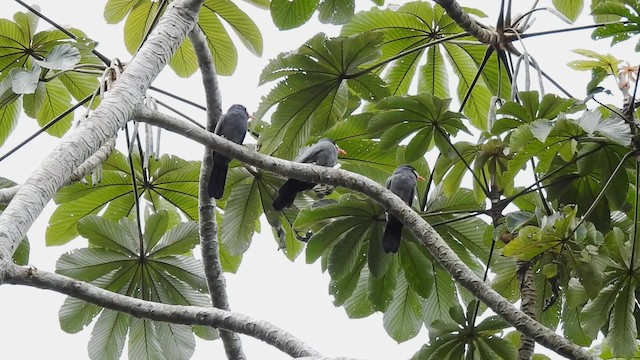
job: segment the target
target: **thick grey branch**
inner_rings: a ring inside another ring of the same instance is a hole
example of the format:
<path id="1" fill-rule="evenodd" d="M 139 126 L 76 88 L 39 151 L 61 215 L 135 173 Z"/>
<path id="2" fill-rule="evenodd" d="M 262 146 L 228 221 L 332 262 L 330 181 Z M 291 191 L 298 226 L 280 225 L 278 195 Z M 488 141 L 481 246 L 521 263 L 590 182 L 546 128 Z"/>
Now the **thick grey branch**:
<path id="1" fill-rule="evenodd" d="M 97 152 L 92 155 L 79 166 L 64 183 L 65 186 L 76 182 L 84 177 L 103 163 L 111 154 L 115 146 L 115 138 L 112 138 L 104 144 Z M 20 184 L 9 188 L 0 189 L 0 204 L 7 204 L 10 202 L 21 187 Z"/>
<path id="2" fill-rule="evenodd" d="M 292 162 L 264 155 L 230 142 L 216 135 L 160 113 L 140 108 L 138 114 L 140 121 L 147 122 L 179 134 L 210 147 L 226 155 L 262 169 L 270 171 L 282 176 L 294 178 L 310 182 L 341 186 L 361 192 L 383 205 L 387 210 L 402 221 L 427 248 L 438 263 L 444 267 L 458 283 L 466 288 L 522 333 L 533 338 L 539 343 L 562 355 L 575 359 L 590 359 L 594 358 L 587 351 L 555 333 L 516 308 L 507 300 L 492 289 L 470 270 L 447 245 L 436 231 L 418 214 L 398 197 L 379 184 L 364 176 L 337 169 Z"/>
<path id="3" fill-rule="evenodd" d="M 529 262 L 521 260 L 517 260 L 517 271 L 520 291 L 521 301 L 520 307 L 522 311 L 533 318 L 535 318 L 536 306 L 536 298 L 534 273 Z M 520 342 L 520 346 L 518 350 L 518 360 L 530 360 L 534 354 L 535 346 L 534 339 L 527 336 L 523 335 Z"/>
<path id="4" fill-rule="evenodd" d="M 148 87 L 168 61 L 195 23 L 199 9 L 204 0 L 184 0 L 172 2 L 163 17 L 112 89 L 108 92 L 100 105 L 88 119 L 84 121 L 65 138 L 60 143 L 26 181 L 0 216 L 0 268 L 10 265 L 12 255 L 19 243 L 51 197 L 64 183 L 68 176 L 107 141 L 114 136 L 121 125 L 133 117 L 134 108 L 142 99 Z"/>
<path id="5" fill-rule="evenodd" d="M 212 149 L 205 146 L 199 181 L 199 222 L 201 251 L 204 270 L 213 306 L 217 308 L 229 311 L 230 309 L 226 292 L 226 285 L 219 256 L 219 247 L 217 235 L 217 227 L 215 219 L 215 200 L 209 197 L 207 191 L 208 178 L 212 168 Z M 221 96 L 211 54 L 204 35 L 199 28 L 195 27 L 188 35 L 194 47 L 200 67 L 206 96 L 207 110 L 207 129 L 212 132 L 222 114 L 221 103 Z M 246 359 L 242 349 L 241 339 L 236 333 L 221 330 L 220 334 L 228 360 L 242 360 Z"/>
<path id="6" fill-rule="evenodd" d="M 462 28 L 481 42 L 487 44 L 498 44 L 500 41 L 500 34 L 496 31 L 487 29 L 486 27 L 480 24 L 472 18 L 469 15 L 455 0 L 433 0 L 438 4 L 443 7 L 449 16 Z"/>
<path id="7" fill-rule="evenodd" d="M 246 315 L 213 308 L 164 304 L 142 300 L 122 295 L 61 275 L 10 264 L 3 273 L 6 284 L 26 285 L 58 292 L 110 309 L 123 312 L 136 317 L 179 324 L 211 326 L 245 334 L 266 342 L 293 357 L 322 357 L 319 353 L 291 334 L 267 322 L 254 319 Z"/>

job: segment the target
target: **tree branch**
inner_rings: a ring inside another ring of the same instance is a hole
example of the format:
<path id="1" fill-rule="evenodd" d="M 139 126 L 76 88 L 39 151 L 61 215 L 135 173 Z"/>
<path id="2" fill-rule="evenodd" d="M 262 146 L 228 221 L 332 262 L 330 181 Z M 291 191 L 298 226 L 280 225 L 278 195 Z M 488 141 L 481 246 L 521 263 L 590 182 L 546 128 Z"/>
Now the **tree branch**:
<path id="1" fill-rule="evenodd" d="M 141 102 L 148 86 L 156 77 L 182 42 L 187 33 L 194 25 L 203 0 L 183 0 L 173 2 L 153 32 L 110 91 L 90 117 L 65 137 L 21 187 L 0 217 L 0 269 L 12 264 L 12 255 L 29 228 L 56 191 L 63 185 L 71 173 L 113 136 L 121 126 L 133 116 L 135 106 Z M 0 284 L 4 281 L 0 275 Z"/>
<path id="2" fill-rule="evenodd" d="M 139 318 L 189 325 L 201 325 L 224 329 L 248 335 L 263 341 L 275 347 L 293 357 L 322 357 L 318 352 L 291 334 L 265 321 L 254 319 L 246 315 L 213 308 L 204 307 L 163 304 L 134 298 L 109 291 L 81 281 L 57 274 L 26 267 L 10 264 L 3 272 L 5 282 L 9 284 L 30 286 L 59 292 L 109 309 L 123 312 Z"/>
<path id="3" fill-rule="evenodd" d="M 410 207 L 394 194 L 369 178 L 342 170 L 307 164 L 291 162 L 255 152 L 228 141 L 218 136 L 165 115 L 145 109 L 139 109 L 137 114 L 140 120 L 177 133 L 202 144 L 213 148 L 217 151 L 259 168 L 273 172 L 279 175 L 315 183 L 322 183 L 337 186 L 342 186 L 363 193 L 380 203 L 392 214 L 403 222 L 430 252 L 436 261 L 446 269 L 454 279 L 491 308 L 500 316 L 524 334 L 533 338 L 539 343 L 555 351 L 561 355 L 576 359 L 593 359 L 592 354 L 555 333 L 514 307 L 511 303 L 492 289 L 460 260 L 454 251 L 450 249 L 437 232 Z"/>
<path id="4" fill-rule="evenodd" d="M 204 270 L 213 307 L 229 311 L 230 308 L 226 291 L 226 284 L 219 256 L 219 248 L 216 219 L 215 200 L 209 197 L 207 191 L 208 178 L 213 164 L 212 149 L 205 146 L 199 181 L 199 228 L 201 251 Z M 211 54 L 204 35 L 199 28 L 195 27 L 188 35 L 194 47 L 200 67 L 205 91 L 207 110 L 207 129 L 212 132 L 222 114 L 221 103 L 221 96 Z M 247 356 L 243 353 L 241 339 L 236 333 L 221 330 L 220 334 L 228 360 L 245 360 Z"/>
<path id="5" fill-rule="evenodd" d="M 488 29 L 486 26 L 479 23 L 469 16 L 455 0 L 433 0 L 438 4 L 443 7 L 449 16 L 463 29 L 481 42 L 485 44 L 497 45 L 500 42 L 501 36 L 497 31 Z"/>

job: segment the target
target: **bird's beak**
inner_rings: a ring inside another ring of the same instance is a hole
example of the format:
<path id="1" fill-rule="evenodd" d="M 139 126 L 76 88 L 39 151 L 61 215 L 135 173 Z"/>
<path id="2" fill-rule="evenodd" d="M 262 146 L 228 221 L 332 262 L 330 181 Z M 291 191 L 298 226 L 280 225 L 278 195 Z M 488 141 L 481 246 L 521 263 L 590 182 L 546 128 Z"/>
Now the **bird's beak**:
<path id="1" fill-rule="evenodd" d="M 415 175 L 417 175 L 417 179 L 420 181 L 425 181 L 426 179 L 418 174 Z"/>
<path id="2" fill-rule="evenodd" d="M 253 120 L 256 120 L 256 117 L 252 114 L 248 114 L 248 117 Z"/>
<path id="3" fill-rule="evenodd" d="M 347 153 L 347 152 L 336 145 L 336 147 L 338 151 L 339 154 L 346 155 Z"/>

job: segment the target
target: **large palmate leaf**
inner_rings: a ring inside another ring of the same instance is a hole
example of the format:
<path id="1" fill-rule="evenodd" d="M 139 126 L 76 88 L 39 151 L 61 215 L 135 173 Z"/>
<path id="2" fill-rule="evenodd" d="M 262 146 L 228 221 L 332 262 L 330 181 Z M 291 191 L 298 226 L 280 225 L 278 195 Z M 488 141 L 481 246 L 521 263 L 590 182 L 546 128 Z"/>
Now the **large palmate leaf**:
<path id="1" fill-rule="evenodd" d="M 391 302 L 383 317 L 384 328 L 391 337 L 398 342 L 403 342 L 416 336 L 423 324 L 422 313 L 422 307 L 418 296 L 411 288 L 403 276 L 399 276 L 397 285 Z"/>
<path id="2" fill-rule="evenodd" d="M 383 149 L 396 146 L 407 137 L 415 133 L 409 142 L 404 156 L 406 162 L 411 162 L 420 158 L 435 144 L 442 153 L 450 150 L 450 143 L 449 136 L 457 134 L 459 130 L 468 131 L 461 120 L 462 114 L 454 112 L 448 110 L 450 99 L 440 99 L 427 93 L 423 93 L 418 95 L 405 97 L 388 97 L 378 102 L 376 106 L 383 111 L 371 117 L 367 131 L 374 133 L 383 132 L 380 136 L 380 143 Z"/>
<path id="3" fill-rule="evenodd" d="M 217 73 L 221 75 L 232 75 L 236 68 L 238 59 L 237 49 L 228 31 L 226 26 L 230 27 L 243 45 L 253 54 L 260 56 L 263 50 L 263 40 L 260 30 L 250 17 L 233 2 L 225 0 L 206 0 L 201 8 L 198 19 L 198 26 L 206 36 L 207 43 L 212 54 Z M 147 35 L 156 24 L 159 16 L 165 11 L 167 2 L 160 2 L 148 0 L 137 1 L 123 0 L 111 0 L 106 3 L 104 13 L 105 19 L 110 23 L 118 23 L 126 18 L 124 30 L 124 38 L 127 49 L 132 55 L 136 52 Z M 198 69 L 198 65 L 193 48 L 190 42 L 187 38 L 173 57 L 169 64 L 176 74 L 182 77 L 187 77 L 191 75 Z"/>
<path id="4" fill-rule="evenodd" d="M 261 152 L 291 159 L 311 138 L 320 136 L 340 119 L 354 109 L 349 104 L 349 97 L 355 96 L 367 101 L 378 100 L 387 95 L 387 90 L 380 78 L 373 74 L 362 71 L 364 65 L 376 59 L 380 54 L 378 48 L 382 40 L 382 34 L 373 32 L 347 37 L 328 38 L 323 34 L 316 35 L 295 51 L 280 55 L 271 61 L 263 71 L 260 82 L 264 83 L 285 77 L 262 100 L 256 115 L 261 118 L 272 106 L 277 106 L 271 118 L 271 125 L 260 135 L 259 144 Z"/>
<path id="5" fill-rule="evenodd" d="M 230 253 L 234 255 L 241 255 L 247 250 L 251 242 L 256 226 L 259 226 L 259 217 L 262 213 L 259 182 L 256 178 L 250 177 L 246 181 L 236 184 L 233 188 L 227 202 L 220 226 L 220 238 L 221 242 Z"/>
<path id="6" fill-rule="evenodd" d="M 62 188 L 54 198 L 58 206 L 50 218 L 46 233 L 46 240 L 48 245 L 61 245 L 77 237 L 77 224 L 85 215 L 96 214 L 106 207 L 105 218 L 116 220 L 129 215 L 134 208 L 135 201 L 128 161 L 122 154 L 115 151 L 104 165 L 103 178 L 99 183 L 93 183 L 88 175 L 86 183 L 78 183 Z M 138 156 L 134 156 L 134 166 L 138 195 L 146 199 L 153 209 L 158 210 L 167 208 L 167 203 L 178 209 L 190 220 L 196 220 L 198 216 L 197 202 L 199 166 L 198 162 L 190 162 L 171 156 L 165 155 L 158 159 L 150 159 L 147 177 L 143 176 L 143 171 Z"/>
<path id="7" fill-rule="evenodd" d="M 572 22 L 576 20 L 582 11 L 584 6 L 584 0 L 553 0 L 552 2 L 555 8 L 568 19 Z"/>
<path id="8" fill-rule="evenodd" d="M 57 119 L 59 115 L 71 107 L 71 95 L 80 100 L 97 90 L 98 80 L 96 74 L 82 72 L 82 68 L 101 63 L 91 51 L 96 45 L 84 33 L 76 29 L 68 29 L 78 40 L 74 40 L 60 30 L 52 30 L 36 32 L 39 18 L 30 12 L 24 13 L 17 12 L 14 16 L 15 22 L 7 19 L 0 19 L 0 115 L 2 122 L 0 129 L 0 143 L 5 141 L 15 127 L 18 112 L 21 105 L 27 115 L 38 120 L 38 125 L 43 126 L 56 118 L 58 122 L 46 130 L 49 134 L 60 137 L 69 129 L 73 116 L 72 112 L 61 119 Z"/>
<path id="9" fill-rule="evenodd" d="M 499 119 L 494 123 L 491 132 L 496 135 L 500 134 L 508 130 L 514 129 L 520 125 L 530 123 L 540 119 L 552 120 L 575 103 L 575 99 L 564 99 L 552 94 L 545 94 L 541 100 L 537 91 L 523 91 L 518 94 L 519 102 L 508 101 L 498 109 L 496 113 L 508 116 Z M 541 131 L 547 128 L 540 127 L 537 138 L 543 141 Z"/>
<path id="10" fill-rule="evenodd" d="M 480 359 L 512 359 L 516 357 L 516 348 L 511 342 L 498 336 L 510 325 L 497 316 L 491 316 L 476 324 L 474 318 L 478 300 L 470 302 L 466 316 L 462 313 L 462 309 L 451 310 L 452 320 L 448 322 L 439 320 L 430 325 L 430 343 L 425 345 L 411 359 L 420 360 L 444 358 L 453 359 L 463 359 L 465 354 L 477 353 Z"/>
<path id="11" fill-rule="evenodd" d="M 450 96 L 448 88 L 448 78 L 444 59 L 447 59 L 459 81 L 457 94 L 460 100 L 466 98 L 466 104 L 463 110 L 473 125 L 480 129 L 485 129 L 489 99 L 492 94 L 496 95 L 500 88 L 502 98 L 508 96 L 509 80 L 506 73 L 501 71 L 496 56 L 490 57 L 469 95 L 467 94 L 482 62 L 487 47 L 467 44 L 463 41 L 454 44 L 449 41 L 463 38 L 471 40 L 464 32 L 445 12 L 439 5 L 433 6 L 426 2 L 409 2 L 394 10 L 389 9 L 381 10 L 375 9 L 357 14 L 350 23 L 342 28 L 342 35 L 351 35 L 368 31 L 382 31 L 386 37 L 382 47 L 381 65 L 385 68 L 384 78 L 392 95 L 404 95 L 409 92 L 412 82 L 417 76 L 418 90 L 443 98 Z M 479 16 L 485 15 L 474 9 L 465 9 Z"/>
<path id="12" fill-rule="evenodd" d="M 150 301 L 172 304 L 207 306 L 209 302 L 206 295 L 207 287 L 201 262 L 185 254 L 189 252 L 199 243 L 198 228 L 195 222 L 171 224 L 166 210 L 147 216 L 144 235 L 140 233 L 135 220 L 123 219 L 116 223 L 99 216 L 89 216 L 82 219 L 78 226 L 79 233 L 89 241 L 90 247 L 72 251 L 61 256 L 55 269 L 59 273 L 88 282 L 111 291 Z M 90 359 L 118 359 L 122 351 L 127 334 L 129 338 L 129 358 L 189 359 L 193 353 L 195 344 L 192 333 L 197 330 L 189 326 L 169 324 L 134 318 L 126 314 L 112 311 L 68 297 L 59 312 L 62 330 L 74 333 L 80 330 L 98 316 L 88 348 Z M 210 333 L 203 333 L 205 339 L 215 337 Z"/>

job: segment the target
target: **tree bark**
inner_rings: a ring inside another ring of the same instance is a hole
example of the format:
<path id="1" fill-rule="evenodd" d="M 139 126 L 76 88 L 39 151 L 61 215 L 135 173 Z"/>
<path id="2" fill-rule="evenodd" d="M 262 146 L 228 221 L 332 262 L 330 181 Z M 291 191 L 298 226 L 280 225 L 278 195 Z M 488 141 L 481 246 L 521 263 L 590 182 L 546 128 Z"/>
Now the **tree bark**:
<path id="1" fill-rule="evenodd" d="M 534 274 L 531 268 L 531 264 L 527 261 L 517 260 L 517 271 L 519 283 L 521 302 L 520 309 L 526 314 L 535 319 L 536 305 L 536 296 L 535 289 Z M 530 360 L 534 354 L 535 342 L 531 337 L 522 334 L 518 354 L 518 360 Z"/>
<path id="2" fill-rule="evenodd" d="M 224 310 L 230 310 L 226 289 L 226 284 L 219 256 L 219 246 L 217 232 L 215 199 L 209 197 L 207 190 L 208 179 L 212 168 L 212 149 L 205 146 L 201 167 L 199 185 L 199 229 L 202 260 L 211 300 L 214 307 Z M 204 85 L 207 107 L 207 131 L 213 131 L 222 114 L 221 103 L 221 96 L 213 64 L 213 60 L 204 35 L 200 29 L 197 27 L 189 33 L 189 37 L 194 47 L 199 63 Z M 242 343 L 240 337 L 235 333 L 220 329 L 220 334 L 228 360 L 245 360 L 246 357 L 242 349 Z"/>

